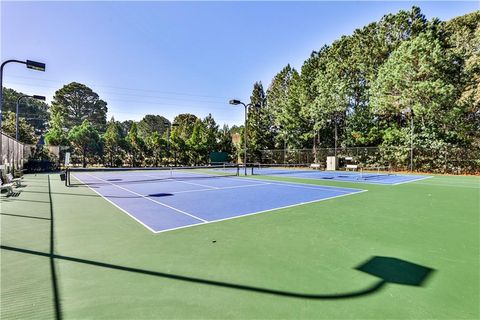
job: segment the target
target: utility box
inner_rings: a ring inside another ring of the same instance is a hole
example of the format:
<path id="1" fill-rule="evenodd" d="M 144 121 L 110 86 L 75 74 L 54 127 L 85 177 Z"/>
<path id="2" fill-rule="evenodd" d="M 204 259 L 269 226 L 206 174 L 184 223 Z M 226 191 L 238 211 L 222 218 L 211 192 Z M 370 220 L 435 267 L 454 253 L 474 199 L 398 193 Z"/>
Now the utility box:
<path id="1" fill-rule="evenodd" d="M 338 158 L 333 156 L 329 156 L 327 157 L 326 170 L 332 171 L 337 170 L 338 164 L 337 159 Z"/>

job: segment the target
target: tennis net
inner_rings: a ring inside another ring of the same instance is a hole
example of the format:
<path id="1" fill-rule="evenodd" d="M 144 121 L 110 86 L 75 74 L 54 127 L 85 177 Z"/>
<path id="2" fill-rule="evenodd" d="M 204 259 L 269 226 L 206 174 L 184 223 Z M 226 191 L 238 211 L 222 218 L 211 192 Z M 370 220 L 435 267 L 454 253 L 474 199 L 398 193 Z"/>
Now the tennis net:
<path id="1" fill-rule="evenodd" d="M 379 179 L 386 178 L 390 176 L 395 175 L 392 171 L 390 167 L 386 166 L 381 166 L 377 167 L 361 167 L 360 170 L 359 177 L 358 175 L 359 180 L 366 180 Z"/>
<path id="2" fill-rule="evenodd" d="M 230 177 L 239 175 L 239 166 L 235 164 L 222 164 L 224 165 L 201 166 L 179 167 L 142 167 L 120 168 L 68 168 L 65 173 L 65 185 L 69 186 L 81 184 L 93 185 L 104 184 L 121 184 L 144 183 L 150 183 L 165 180 L 181 180 L 198 179 L 213 178 Z"/>
<path id="3" fill-rule="evenodd" d="M 252 163 L 248 163 L 247 167 L 252 175 L 266 175 L 289 174 L 296 174 L 306 172 L 312 172 L 316 169 L 309 164 L 270 164 Z"/>

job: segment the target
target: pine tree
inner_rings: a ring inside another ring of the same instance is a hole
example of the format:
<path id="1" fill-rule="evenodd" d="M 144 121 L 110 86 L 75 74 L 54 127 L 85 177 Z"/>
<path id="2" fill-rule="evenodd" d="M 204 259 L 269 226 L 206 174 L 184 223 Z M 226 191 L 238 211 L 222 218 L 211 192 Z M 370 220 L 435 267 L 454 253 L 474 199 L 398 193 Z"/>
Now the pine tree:
<path id="1" fill-rule="evenodd" d="M 87 156 L 94 156 L 101 153 L 101 141 L 98 132 L 92 124 L 88 120 L 84 120 L 81 125 L 75 126 L 69 131 L 68 139 L 73 145 L 80 154 L 81 154 L 83 167 L 86 167 L 87 163 Z"/>
<path id="2" fill-rule="evenodd" d="M 104 146 L 104 151 L 107 156 L 108 162 L 111 167 L 116 166 L 118 157 L 121 147 L 122 140 L 121 133 L 121 129 L 120 124 L 116 122 L 113 116 L 107 125 L 107 130 L 103 136 Z"/>
<path id="3" fill-rule="evenodd" d="M 253 87 L 252 93 L 250 99 L 250 104 L 251 106 L 248 111 L 247 124 L 247 143 L 248 157 L 250 162 L 257 161 L 261 161 L 261 150 L 270 149 L 274 147 L 272 127 L 272 119 L 267 106 L 267 102 L 263 86 L 261 82 L 256 82 Z M 242 136 L 241 146 L 243 147 L 244 134 L 242 131 Z"/>

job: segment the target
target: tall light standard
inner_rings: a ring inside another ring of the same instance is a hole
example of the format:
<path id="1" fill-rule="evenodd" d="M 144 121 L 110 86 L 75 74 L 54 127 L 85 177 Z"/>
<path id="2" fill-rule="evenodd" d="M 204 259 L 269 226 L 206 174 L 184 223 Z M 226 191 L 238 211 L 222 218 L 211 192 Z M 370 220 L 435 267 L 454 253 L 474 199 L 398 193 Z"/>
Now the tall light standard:
<path id="1" fill-rule="evenodd" d="M 1 130 L 2 122 L 2 118 L 3 96 L 3 70 L 5 65 L 9 63 L 16 63 L 25 64 L 27 68 L 39 71 L 45 71 L 46 65 L 43 63 L 30 60 L 23 61 L 19 60 L 15 60 L 11 59 L 13 60 L 7 60 L 2 63 L 0 67 L 0 128 Z"/>
<path id="2" fill-rule="evenodd" d="M 331 119 L 327 120 L 327 123 L 329 123 L 333 122 L 334 124 L 334 150 L 335 164 L 335 168 L 337 168 L 337 151 L 338 133 L 338 128 L 337 130 L 338 124 L 338 112 L 334 112 L 333 116 L 333 120 Z"/>
<path id="3" fill-rule="evenodd" d="M 169 147 L 170 133 L 170 122 L 165 121 L 163 124 L 167 127 L 167 151 L 169 151 Z M 168 160 L 168 153 L 166 153 L 167 158 Z"/>
<path id="4" fill-rule="evenodd" d="M 284 146 L 283 153 L 283 164 L 286 164 L 287 150 L 287 136 L 284 131 L 283 136 L 283 148 Z M 282 129 L 285 129 L 281 126 L 279 126 L 278 129 L 279 132 L 282 132 Z"/>
<path id="5" fill-rule="evenodd" d="M 402 111 L 405 113 L 408 113 L 410 116 L 410 171 L 414 172 L 413 171 L 413 143 L 414 137 L 413 139 L 414 129 L 414 113 L 412 108 L 410 107 L 408 107 Z"/>
<path id="6" fill-rule="evenodd" d="M 407 108 L 407 110 L 410 114 L 410 171 L 414 172 L 413 171 L 413 109 L 411 108 Z"/>
<path id="7" fill-rule="evenodd" d="M 245 177 L 247 174 L 247 120 L 248 108 L 254 106 L 257 108 L 261 107 L 257 104 L 254 105 L 250 103 L 251 104 L 246 104 L 237 99 L 233 99 L 229 101 L 229 104 L 234 105 L 243 105 L 245 109 L 244 120 L 244 163 Z"/>
<path id="8" fill-rule="evenodd" d="M 335 112 L 334 117 L 335 130 L 334 134 L 335 146 L 334 144 L 335 151 L 334 149 L 335 155 L 335 161 L 337 161 L 337 151 L 338 133 L 338 129 L 337 131 L 338 123 L 338 114 L 336 113 Z"/>
<path id="9" fill-rule="evenodd" d="M 413 110 L 412 108 L 410 113 L 411 115 L 410 119 L 411 118 L 410 124 L 411 128 L 411 133 L 410 138 L 411 142 L 410 158 L 410 169 L 413 173 L 413 152 L 414 128 L 414 115 Z"/>
<path id="10" fill-rule="evenodd" d="M 39 100 L 45 101 L 46 98 L 44 96 L 34 95 L 22 95 L 17 99 L 16 106 L 16 135 L 15 135 L 17 142 L 19 139 L 19 107 L 20 101 L 24 98 L 33 98 Z"/>

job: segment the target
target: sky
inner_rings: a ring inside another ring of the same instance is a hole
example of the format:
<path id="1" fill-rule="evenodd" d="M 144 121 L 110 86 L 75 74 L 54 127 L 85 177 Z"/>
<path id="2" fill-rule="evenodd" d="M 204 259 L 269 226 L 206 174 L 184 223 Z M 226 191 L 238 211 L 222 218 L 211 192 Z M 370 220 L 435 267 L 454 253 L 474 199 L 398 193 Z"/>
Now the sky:
<path id="1" fill-rule="evenodd" d="M 45 95 L 50 102 L 56 90 L 73 81 L 87 85 L 108 103 L 108 118 L 114 116 L 116 120 L 140 120 L 145 114 L 159 114 L 171 120 L 179 113 L 191 113 L 203 118 L 211 112 L 218 124 L 239 125 L 243 123 L 243 107 L 229 105 L 228 100 L 233 98 L 248 101 L 255 81 L 262 81 L 265 91 L 275 74 L 288 64 L 300 70 L 303 61 L 308 58 L 311 52 L 331 43 L 343 35 L 351 35 L 355 29 L 380 19 L 383 15 L 409 9 L 414 5 L 419 6 L 428 19 L 435 17 L 446 20 L 480 9 L 480 1 L 409 2 L 405 1 L 309 2 L 124 2 L 18 2 L 0 1 L 1 27 L 1 59 L 35 60 L 46 63 L 46 72 L 32 71 L 19 64 L 7 64 L 4 70 L 3 85 L 26 94 Z"/>

